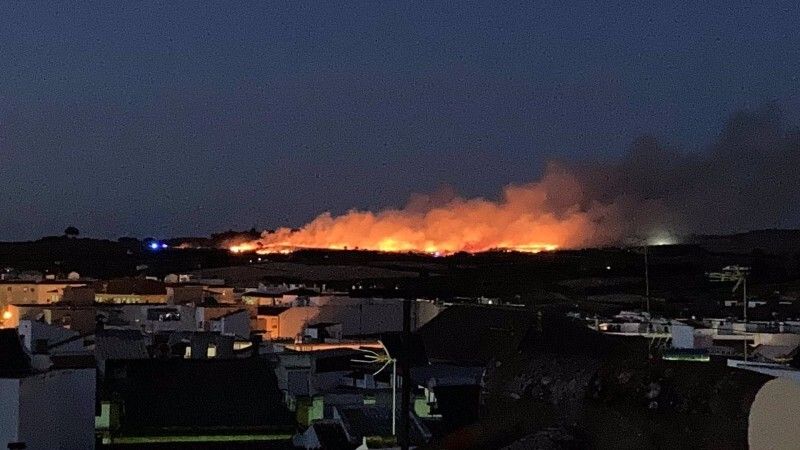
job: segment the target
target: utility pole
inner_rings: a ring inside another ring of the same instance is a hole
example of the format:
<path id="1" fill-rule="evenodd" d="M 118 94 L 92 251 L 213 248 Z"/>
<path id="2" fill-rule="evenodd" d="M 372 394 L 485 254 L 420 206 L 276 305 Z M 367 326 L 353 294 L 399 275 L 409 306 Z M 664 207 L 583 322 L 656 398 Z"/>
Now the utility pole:
<path id="1" fill-rule="evenodd" d="M 359 349 L 364 354 L 362 359 L 352 359 L 351 362 L 357 363 L 368 364 L 372 365 L 378 363 L 383 365 L 378 370 L 373 373 L 373 377 L 379 374 L 391 364 L 392 368 L 391 384 L 392 390 L 392 409 L 391 413 L 392 427 L 392 435 L 397 439 L 396 424 L 396 415 L 397 397 L 396 393 L 397 383 L 397 357 L 393 357 L 381 340 L 379 342 L 383 348 L 383 353 L 378 353 L 369 349 Z"/>
<path id="2" fill-rule="evenodd" d="M 392 434 L 396 439 L 397 435 L 396 427 L 397 399 L 396 391 L 397 377 L 397 362 L 394 358 L 392 361 L 392 417 Z"/>
<path id="3" fill-rule="evenodd" d="M 644 249 L 645 276 L 646 298 L 646 308 L 648 315 L 650 315 L 650 291 L 649 272 L 648 249 L 648 244 L 645 242 Z"/>
<path id="4" fill-rule="evenodd" d="M 410 447 L 410 411 L 411 383 L 410 379 L 411 345 L 411 300 L 403 299 L 403 319 L 402 350 L 403 358 L 401 359 L 402 383 L 401 408 L 401 426 L 399 438 L 400 446 L 402 450 L 408 450 Z"/>
<path id="5" fill-rule="evenodd" d="M 747 315 L 748 304 L 747 295 L 747 281 L 745 276 L 742 280 L 743 288 L 743 319 L 745 323 L 745 328 L 748 320 Z"/>
<path id="6" fill-rule="evenodd" d="M 748 307 L 747 292 L 747 281 L 746 276 L 742 276 L 743 296 L 743 308 L 744 330 L 744 362 L 747 363 L 748 357 L 747 334 L 747 311 Z"/>

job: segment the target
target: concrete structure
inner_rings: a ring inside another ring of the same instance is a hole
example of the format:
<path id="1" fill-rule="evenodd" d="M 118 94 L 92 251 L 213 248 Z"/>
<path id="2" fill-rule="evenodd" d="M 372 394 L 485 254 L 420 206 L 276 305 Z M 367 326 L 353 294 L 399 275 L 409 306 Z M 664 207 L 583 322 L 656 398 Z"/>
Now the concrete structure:
<path id="1" fill-rule="evenodd" d="M 189 304 L 183 305 L 159 304 L 140 304 L 118 305 L 98 308 L 98 314 L 118 317 L 122 323 L 115 326 L 117 328 L 137 329 L 149 333 L 176 331 L 184 331 L 211 330 L 213 320 L 234 312 L 241 311 L 242 307 L 230 306 L 197 306 Z M 245 338 L 249 335 L 249 316 L 253 313 L 248 313 L 247 333 L 243 333 Z M 237 329 L 241 332 L 245 329 L 241 326 Z M 233 326 L 233 318 L 228 326 Z"/>
<path id="2" fill-rule="evenodd" d="M 45 372 L 18 378 L 0 378 L 0 408 L 3 412 L 0 416 L 0 444 L 4 447 L 11 442 L 21 442 L 26 444 L 26 448 L 31 450 L 70 449 L 81 450 L 94 448 L 95 369 L 64 369 Z"/>
<path id="3" fill-rule="evenodd" d="M 95 368 L 57 368 L 41 371 L 34 370 L 34 360 L 24 348 L 16 330 L 0 330 L 0 422 L 0 448 L 20 448 L 48 450 L 53 449 L 94 449 Z M 52 363 L 41 364 L 50 367 Z"/>
<path id="4" fill-rule="evenodd" d="M 8 313 L 3 325 L 4 328 L 14 328 L 18 326 L 20 321 L 28 319 L 72 330 L 82 334 L 90 333 L 94 331 L 96 327 L 96 310 L 95 306 L 75 306 L 58 303 L 53 304 L 17 304 L 8 306 L 6 312 Z"/>
<path id="5" fill-rule="evenodd" d="M 96 293 L 96 301 L 100 303 L 135 304 L 167 303 L 167 291 L 164 283 L 154 280 L 138 278 L 123 278 L 106 281 L 108 282 L 103 283 L 103 288 Z"/>
<path id="6" fill-rule="evenodd" d="M 271 306 L 257 306 L 256 315 L 252 327 L 253 330 L 261 333 L 266 339 L 275 340 L 281 339 L 285 335 L 281 330 L 281 316 L 289 310 L 289 307 Z"/>
<path id="7" fill-rule="evenodd" d="M 765 384 L 759 391 L 750 409 L 748 431 L 748 440 L 749 448 L 753 450 L 783 450 L 796 449 L 800 443 L 800 427 L 798 427 L 798 417 L 800 417 L 800 382 L 784 378 L 778 378 Z"/>
<path id="8" fill-rule="evenodd" d="M 236 336 L 241 338 L 248 339 L 250 335 L 250 322 L 251 313 L 246 309 L 237 309 L 229 312 L 223 315 L 214 318 L 210 320 L 210 331 L 218 332 L 224 335 L 229 335 Z"/>
<path id="9" fill-rule="evenodd" d="M 310 450 L 311 449 L 350 449 L 354 447 L 349 441 L 340 421 L 332 420 L 321 420 L 312 424 L 305 431 L 294 436 L 293 441 L 294 447 Z"/>
<path id="10" fill-rule="evenodd" d="M 332 342 L 341 341 L 343 336 L 343 329 L 342 324 L 330 322 L 321 322 L 305 326 L 303 337 L 303 341 L 310 340 L 320 342 Z"/>
<path id="11" fill-rule="evenodd" d="M 235 303 L 234 287 L 222 285 L 211 285 L 194 282 L 188 283 L 166 283 L 167 303 L 174 304 L 201 303 L 210 298 L 218 303 L 229 304 Z"/>
<path id="12" fill-rule="evenodd" d="M 277 354 L 278 363 L 275 368 L 279 389 L 286 395 L 284 399 L 289 407 L 294 410 L 294 403 L 297 397 L 306 397 L 316 395 L 339 386 L 342 378 L 352 370 L 351 360 L 358 357 L 360 352 L 349 349 L 339 349 L 311 352 L 299 352 L 289 351 Z"/>
<path id="13" fill-rule="evenodd" d="M 391 408 L 384 406 L 366 405 L 358 407 L 343 407 L 334 409 L 334 419 L 341 422 L 350 443 L 354 445 L 362 444 L 361 448 L 396 448 L 396 441 L 391 428 L 392 419 Z M 431 433 L 427 428 L 412 412 L 409 416 L 409 437 L 412 446 L 422 446 L 430 439 Z"/>
<path id="14" fill-rule="evenodd" d="M 635 336 L 664 341 L 671 341 L 671 348 L 684 350 L 703 349 L 714 355 L 731 355 L 740 351 L 743 355 L 746 344 L 749 354 L 753 350 L 758 350 L 763 361 L 775 361 L 782 362 L 791 358 L 800 344 L 800 324 L 792 322 L 745 322 L 720 319 L 705 319 L 701 321 L 690 320 L 686 321 L 659 319 L 651 320 L 647 317 L 623 316 L 622 313 L 609 322 L 597 322 L 593 327 L 607 334 L 627 336 Z"/>
<path id="15" fill-rule="evenodd" d="M 11 280 L 2 280 L 0 283 L 0 309 L 4 310 L 10 304 L 22 303 L 43 304 L 52 303 L 60 301 L 66 288 L 72 286 L 74 287 L 85 286 L 90 282 L 78 280 L 49 280 L 33 281 Z"/>
<path id="16" fill-rule="evenodd" d="M 72 286 L 68 286 L 64 291 L 60 303 L 67 304 L 74 306 L 91 305 L 95 302 L 96 294 L 96 290 L 90 286 L 82 286 L 78 287 Z"/>
<path id="17" fill-rule="evenodd" d="M 733 359 L 729 359 L 727 362 L 728 367 L 751 371 L 775 377 L 791 379 L 800 384 L 800 369 L 795 368 L 788 365 L 772 363 L 768 363 L 747 361 Z"/>
<path id="18" fill-rule="evenodd" d="M 268 361 L 261 358 L 172 359 L 110 360 L 100 391 L 103 404 L 108 403 L 109 420 L 102 422 L 109 427 L 99 428 L 104 444 L 134 444 L 158 438 L 159 448 L 205 448 L 213 445 L 217 448 L 236 447 L 236 441 L 243 442 L 249 448 L 284 448 L 283 443 L 289 443 L 296 428 L 291 415 L 286 409 L 281 400 L 274 373 Z"/>
<path id="19" fill-rule="evenodd" d="M 48 348 L 60 343 L 67 343 L 59 346 L 59 352 L 72 351 L 83 351 L 83 344 L 81 340 L 76 338 L 80 336 L 78 332 L 58 326 L 51 325 L 37 321 L 25 320 L 19 322 L 18 332 L 27 351 L 32 353 L 36 351 L 44 350 L 46 352 Z"/>
<path id="20" fill-rule="evenodd" d="M 240 298 L 243 303 L 248 305 L 271 306 L 275 306 L 279 304 L 282 297 L 282 293 L 271 293 L 256 291 L 247 291 L 242 293 Z"/>
<path id="21" fill-rule="evenodd" d="M 304 334 L 304 330 L 310 325 L 321 323 L 341 323 L 341 335 L 345 337 L 402 330 L 402 299 L 358 298 L 331 296 L 317 298 L 306 306 L 293 306 L 259 307 L 257 315 L 257 323 L 254 328 L 265 331 L 265 335 L 271 339 L 295 339 Z M 412 312 L 412 328 L 417 329 L 429 321 L 439 313 L 442 308 L 433 302 L 419 300 L 413 303 Z"/>

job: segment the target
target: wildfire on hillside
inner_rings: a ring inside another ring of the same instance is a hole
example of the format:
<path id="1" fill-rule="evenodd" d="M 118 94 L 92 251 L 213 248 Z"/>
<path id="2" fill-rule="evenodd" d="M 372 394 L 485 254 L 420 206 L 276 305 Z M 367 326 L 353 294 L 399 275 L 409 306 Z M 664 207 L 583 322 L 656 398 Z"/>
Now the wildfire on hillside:
<path id="1" fill-rule="evenodd" d="M 437 255 L 447 255 L 462 251 L 473 253 L 496 250 L 504 250 L 535 253 L 563 248 L 572 248 L 607 240 L 611 237 L 598 231 L 597 223 L 610 213 L 609 207 L 586 201 L 579 182 L 568 173 L 551 169 L 540 182 L 521 185 L 511 185 L 506 187 L 501 198 L 496 201 L 479 198 L 468 199 L 452 196 L 444 199 L 427 196 L 415 196 L 405 207 L 374 212 L 352 210 L 340 216 L 334 216 L 329 213 L 322 214 L 298 230 L 282 228 L 272 232 L 264 232 L 258 240 L 238 240 L 226 242 L 226 247 L 233 252 L 284 253 L 302 249 L 354 249 L 393 252 L 416 252 Z"/>

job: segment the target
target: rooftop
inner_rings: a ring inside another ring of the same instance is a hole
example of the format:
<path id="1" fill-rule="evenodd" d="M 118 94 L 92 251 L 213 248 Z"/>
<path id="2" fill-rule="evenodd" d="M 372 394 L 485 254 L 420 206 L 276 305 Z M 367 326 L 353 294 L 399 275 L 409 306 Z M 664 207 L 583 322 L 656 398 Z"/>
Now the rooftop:
<path id="1" fill-rule="evenodd" d="M 228 312 L 220 316 L 216 317 L 210 320 L 217 320 L 235 315 L 244 312 L 249 314 L 248 310 L 243 308 L 239 308 L 241 309 L 236 309 Z"/>
<path id="2" fill-rule="evenodd" d="M 104 293 L 118 295 L 161 295 L 166 294 L 165 284 L 159 281 L 137 278 L 123 278 L 108 281 Z"/>
<path id="3" fill-rule="evenodd" d="M 318 322 L 320 323 L 310 324 L 312 325 L 307 325 L 306 328 L 315 329 L 319 329 L 326 328 L 337 325 L 341 325 L 341 323 L 337 322 Z"/>
<path id="4" fill-rule="evenodd" d="M 348 440 L 341 423 L 337 421 L 319 421 L 312 424 L 315 434 L 323 449 L 330 450 L 350 450 L 354 447 Z"/>
<path id="5" fill-rule="evenodd" d="M 0 280 L 0 285 L 23 284 L 28 285 L 32 284 L 39 285 L 86 285 L 94 282 L 96 280 L 86 279 L 71 280 L 69 279 L 44 279 L 39 281 L 29 280 Z"/>
<path id="6" fill-rule="evenodd" d="M 291 415 L 283 404 L 276 377 L 268 361 L 258 358 L 242 358 L 238 359 L 150 359 L 109 361 L 106 373 L 110 374 L 104 382 L 104 392 L 108 399 L 116 395 L 124 401 L 126 413 L 122 423 L 123 429 L 151 430 L 180 429 L 194 430 L 219 427 L 249 429 L 294 430 L 294 425 Z"/>
<path id="7" fill-rule="evenodd" d="M 266 298 L 277 298 L 282 297 L 283 293 L 271 293 L 256 291 L 249 291 L 242 294 L 243 297 Z"/>
<path id="8" fill-rule="evenodd" d="M 95 353 L 98 360 L 121 359 L 134 359 L 147 358 L 148 355 L 145 338 L 139 330 L 129 330 L 109 329 L 100 331 L 95 334 Z"/>
<path id="9" fill-rule="evenodd" d="M 257 315 L 268 316 L 276 316 L 290 309 L 290 307 L 270 306 L 257 306 Z"/>

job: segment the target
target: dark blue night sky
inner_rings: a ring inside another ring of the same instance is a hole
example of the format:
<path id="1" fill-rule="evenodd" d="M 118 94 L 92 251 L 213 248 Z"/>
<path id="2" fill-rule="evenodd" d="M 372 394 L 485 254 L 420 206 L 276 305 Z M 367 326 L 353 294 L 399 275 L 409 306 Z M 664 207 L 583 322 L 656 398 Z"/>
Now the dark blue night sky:
<path id="1" fill-rule="evenodd" d="M 465 196 L 496 196 L 507 183 L 536 180 L 550 158 L 574 161 L 621 158 L 637 138 L 648 133 L 668 145 L 700 153 L 717 138 L 730 114 L 743 109 L 777 106 L 787 124 L 800 124 L 800 10 L 794 0 L 756 7 L 749 2 L 607 2 L 440 3 L 362 2 L 176 2 L 125 2 L 76 7 L 72 4 L 4 3 L 0 7 L 0 177 L 3 207 L 0 216 L 0 240 L 27 239 L 58 232 L 71 223 L 90 236 L 200 235 L 230 228 L 297 226 L 323 211 L 401 206 L 412 192 L 428 192 L 449 184 Z"/>

